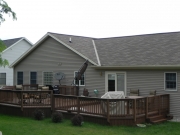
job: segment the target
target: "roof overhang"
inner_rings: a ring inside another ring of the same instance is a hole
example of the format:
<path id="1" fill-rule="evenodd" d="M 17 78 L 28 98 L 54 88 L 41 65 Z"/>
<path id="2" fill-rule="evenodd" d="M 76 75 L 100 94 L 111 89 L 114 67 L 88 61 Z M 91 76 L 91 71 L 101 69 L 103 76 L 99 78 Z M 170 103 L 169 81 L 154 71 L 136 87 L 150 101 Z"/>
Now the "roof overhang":
<path id="1" fill-rule="evenodd" d="M 141 69 L 139 70 L 146 69 L 150 69 L 148 70 L 154 69 L 158 69 L 162 70 L 163 69 L 168 69 L 166 70 L 171 69 L 180 69 L 180 65 L 146 65 L 148 66 L 142 65 L 144 66 L 90 66 L 95 69 L 102 70 L 102 69 L 105 70 L 115 70 L 113 69 L 118 70 L 124 70 L 137 69 Z"/>

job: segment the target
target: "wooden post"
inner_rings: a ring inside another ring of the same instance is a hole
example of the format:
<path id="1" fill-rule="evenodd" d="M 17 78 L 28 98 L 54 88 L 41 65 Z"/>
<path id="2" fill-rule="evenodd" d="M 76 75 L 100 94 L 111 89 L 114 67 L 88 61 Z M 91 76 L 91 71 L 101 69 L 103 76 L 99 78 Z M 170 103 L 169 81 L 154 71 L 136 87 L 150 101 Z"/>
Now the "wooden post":
<path id="1" fill-rule="evenodd" d="M 109 99 L 107 99 L 107 120 L 110 124 L 110 120 L 109 107 Z"/>
<path id="2" fill-rule="evenodd" d="M 134 99 L 134 122 L 136 122 L 136 99 Z"/>
<path id="3" fill-rule="evenodd" d="M 161 96 L 158 96 L 158 102 L 159 100 L 158 104 L 159 102 L 158 107 L 159 108 L 158 111 L 159 115 L 160 115 L 161 105 L 162 104 L 161 100 Z"/>
<path id="4" fill-rule="evenodd" d="M 78 96 L 77 99 L 77 106 L 78 110 L 77 114 L 80 114 L 80 101 Z"/>
<path id="5" fill-rule="evenodd" d="M 167 105 L 168 103 L 167 109 L 168 113 L 167 111 L 168 115 L 170 112 L 170 94 L 166 95 L 168 96 L 167 103 L 168 101 Z"/>
<path id="6" fill-rule="evenodd" d="M 21 93 L 21 111 L 23 111 L 23 96 L 22 89 L 20 95 Z"/>
<path id="7" fill-rule="evenodd" d="M 51 89 L 50 95 L 51 101 L 50 99 L 51 104 L 50 102 L 51 107 L 51 111 L 53 111 L 54 113 L 55 109 L 54 111 L 55 107 L 55 99 L 53 93 L 53 91 Z"/>
<path id="8" fill-rule="evenodd" d="M 127 114 L 131 113 L 129 111 L 129 105 L 130 103 L 128 98 L 127 105 Z"/>
<path id="9" fill-rule="evenodd" d="M 146 120 L 148 117 L 148 106 L 149 108 L 148 103 L 148 97 L 146 97 L 146 110 L 145 114 L 146 116 Z"/>

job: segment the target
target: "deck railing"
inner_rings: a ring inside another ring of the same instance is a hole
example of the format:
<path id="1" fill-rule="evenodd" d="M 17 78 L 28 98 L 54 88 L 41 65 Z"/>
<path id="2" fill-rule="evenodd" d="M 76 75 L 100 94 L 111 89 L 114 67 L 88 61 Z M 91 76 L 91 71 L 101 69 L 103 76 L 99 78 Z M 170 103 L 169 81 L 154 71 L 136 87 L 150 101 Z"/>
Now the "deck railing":
<path id="1" fill-rule="evenodd" d="M 53 109 L 56 110 L 61 110 L 73 113 L 88 115 L 94 115 L 98 116 L 105 117 L 108 119 L 108 122 L 111 118 L 120 117 L 122 118 L 126 116 L 132 117 L 136 122 L 136 119 L 137 115 L 141 115 L 144 114 L 145 116 L 145 106 L 146 98 L 132 99 L 108 99 L 97 98 L 87 97 L 67 96 L 68 95 L 56 95 L 52 96 L 54 97 L 53 101 L 54 101 L 53 105 L 54 105 Z"/>
<path id="2" fill-rule="evenodd" d="M 150 96 L 146 98 L 146 116 L 147 118 L 149 114 L 150 115 L 154 113 L 158 113 L 160 115 L 164 114 L 168 114 L 169 112 L 170 107 L 169 106 L 170 100 L 169 102 L 170 97 L 169 96 L 171 95 L 167 94 L 161 94 L 163 95 Z"/>
<path id="3" fill-rule="evenodd" d="M 24 106 L 25 107 L 36 106 L 52 106 L 52 91 L 44 91 L 30 90 L 26 91 L 22 90 L 0 90 L 0 103 L 12 105 L 20 106 L 23 111 Z"/>
<path id="4" fill-rule="evenodd" d="M 138 116 L 146 116 L 146 118 L 152 114 L 158 114 L 162 115 L 164 114 L 168 114 L 170 109 L 169 104 L 169 94 L 165 94 L 161 95 L 144 97 L 135 98 L 115 99 L 107 99 L 88 97 L 75 96 L 56 94 L 53 95 L 53 91 L 49 90 L 48 91 L 26 90 L 28 91 L 20 90 L 0 90 L 0 104 L 12 106 L 17 106 L 21 107 L 21 111 L 23 108 L 30 107 L 51 107 L 52 111 L 59 110 L 64 111 L 66 112 L 87 115 L 91 115 L 108 118 L 107 119 L 107 120 L 126 117 L 134 119 L 135 122 Z"/>

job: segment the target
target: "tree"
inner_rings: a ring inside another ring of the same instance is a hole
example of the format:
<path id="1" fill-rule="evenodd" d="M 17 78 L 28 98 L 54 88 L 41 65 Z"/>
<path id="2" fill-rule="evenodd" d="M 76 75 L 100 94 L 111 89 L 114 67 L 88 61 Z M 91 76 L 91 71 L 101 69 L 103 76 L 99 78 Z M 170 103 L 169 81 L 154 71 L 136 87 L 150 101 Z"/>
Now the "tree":
<path id="1" fill-rule="evenodd" d="M 16 13 L 12 11 L 12 9 L 8 6 L 7 2 L 3 1 L 5 0 L 0 0 L 0 24 L 5 21 L 5 18 L 2 16 L 5 14 L 9 14 L 7 15 L 12 16 L 13 20 L 14 20 L 18 19 L 16 17 Z M 6 67 L 4 66 L 9 65 L 8 61 L 5 59 L 3 59 L 1 54 L 4 49 L 6 49 L 6 47 L 2 41 L 0 39 L 0 68 L 2 66 Z"/>
<path id="2" fill-rule="evenodd" d="M 0 0 L 0 24 L 5 21 L 5 18 L 2 16 L 5 14 L 9 14 L 7 15 L 12 16 L 13 20 L 14 20 L 18 19 L 16 17 L 16 13 L 12 11 L 12 10 L 4 0 Z"/>
<path id="3" fill-rule="evenodd" d="M 2 41 L 0 39 L 0 68 L 2 66 L 6 67 L 4 66 L 9 65 L 8 61 L 7 60 L 2 58 L 1 53 L 2 51 L 6 49 L 6 47 Z"/>

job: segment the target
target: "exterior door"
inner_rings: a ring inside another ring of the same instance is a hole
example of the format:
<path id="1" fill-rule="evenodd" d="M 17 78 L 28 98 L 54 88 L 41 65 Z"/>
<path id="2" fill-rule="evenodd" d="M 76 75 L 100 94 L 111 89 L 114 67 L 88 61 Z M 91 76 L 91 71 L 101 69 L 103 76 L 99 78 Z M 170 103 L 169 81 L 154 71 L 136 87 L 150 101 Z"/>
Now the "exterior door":
<path id="1" fill-rule="evenodd" d="M 126 73 L 124 72 L 105 72 L 105 92 L 112 91 L 123 91 L 126 96 Z"/>

